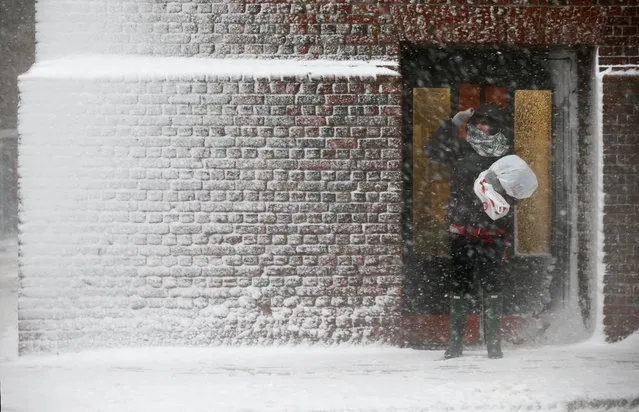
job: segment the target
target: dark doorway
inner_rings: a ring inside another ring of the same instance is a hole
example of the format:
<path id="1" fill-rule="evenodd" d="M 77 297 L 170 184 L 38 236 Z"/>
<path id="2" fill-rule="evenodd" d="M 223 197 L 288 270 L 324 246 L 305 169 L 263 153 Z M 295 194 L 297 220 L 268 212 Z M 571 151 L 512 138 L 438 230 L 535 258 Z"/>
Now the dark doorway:
<path id="1" fill-rule="evenodd" d="M 429 161 L 421 151 L 421 147 L 432 131 L 444 120 L 448 119 L 458 111 L 487 101 L 504 105 L 515 114 L 515 152 L 533 166 L 541 185 L 532 198 L 516 206 L 516 245 L 509 250 L 508 274 L 505 279 L 505 315 L 503 327 L 507 339 L 518 341 L 524 338 L 521 332 L 540 313 L 560 305 L 566 294 L 571 270 L 569 257 L 574 229 L 571 220 L 575 215 L 570 206 L 574 176 L 570 151 L 575 137 L 568 126 L 576 108 L 565 104 L 564 96 L 571 95 L 571 79 L 574 74 L 565 62 L 575 58 L 570 53 L 543 49 L 535 50 L 515 48 L 450 48 L 422 47 L 406 44 L 403 48 L 401 64 L 404 85 L 403 96 L 404 175 L 406 207 L 404 211 L 405 267 L 405 342 L 409 345 L 435 345 L 448 342 L 448 225 L 444 220 L 449 188 L 449 171 L 447 166 Z M 481 334 L 479 317 L 471 314 L 467 326 L 466 343 L 478 342 Z"/>

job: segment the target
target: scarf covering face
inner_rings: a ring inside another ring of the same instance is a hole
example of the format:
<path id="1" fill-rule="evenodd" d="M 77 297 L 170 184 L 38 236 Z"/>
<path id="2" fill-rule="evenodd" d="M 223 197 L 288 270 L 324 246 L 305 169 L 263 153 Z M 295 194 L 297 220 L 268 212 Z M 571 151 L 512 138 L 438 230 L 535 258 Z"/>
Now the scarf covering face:
<path id="1" fill-rule="evenodd" d="M 498 157 L 503 155 L 508 152 L 509 148 L 508 140 L 504 134 L 500 131 L 495 134 L 490 135 L 472 125 L 468 124 L 466 127 L 467 135 L 467 140 L 476 152 L 483 157 Z"/>

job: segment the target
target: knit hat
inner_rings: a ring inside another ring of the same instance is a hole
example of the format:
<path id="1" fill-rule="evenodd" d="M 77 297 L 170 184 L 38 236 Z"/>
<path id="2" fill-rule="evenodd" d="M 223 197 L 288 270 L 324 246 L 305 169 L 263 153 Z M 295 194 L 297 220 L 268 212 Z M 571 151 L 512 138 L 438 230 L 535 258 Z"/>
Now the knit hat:
<path id="1" fill-rule="evenodd" d="M 469 124 L 474 125 L 474 126 L 481 123 L 490 127 L 492 133 L 496 133 L 499 129 L 507 135 L 511 133 L 506 133 L 506 131 L 510 131 L 512 121 L 512 117 L 508 112 L 506 108 L 500 105 L 493 103 L 485 103 L 480 105 L 469 120 Z"/>

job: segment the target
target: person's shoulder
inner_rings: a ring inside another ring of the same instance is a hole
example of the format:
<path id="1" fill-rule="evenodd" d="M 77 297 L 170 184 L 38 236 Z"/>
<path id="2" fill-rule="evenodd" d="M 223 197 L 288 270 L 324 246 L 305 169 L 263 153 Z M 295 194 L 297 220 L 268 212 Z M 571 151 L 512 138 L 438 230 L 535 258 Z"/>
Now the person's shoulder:
<path id="1" fill-rule="evenodd" d="M 456 126 L 451 120 L 447 120 L 442 123 L 436 131 L 435 133 L 443 135 L 445 135 L 448 137 L 454 137 L 458 136 L 458 126 Z"/>

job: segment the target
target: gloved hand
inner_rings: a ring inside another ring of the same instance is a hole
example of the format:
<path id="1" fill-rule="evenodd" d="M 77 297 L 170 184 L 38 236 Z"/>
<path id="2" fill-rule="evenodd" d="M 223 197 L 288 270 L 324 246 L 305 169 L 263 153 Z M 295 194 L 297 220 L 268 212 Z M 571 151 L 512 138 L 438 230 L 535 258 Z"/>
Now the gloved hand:
<path id="1" fill-rule="evenodd" d="M 473 115 L 474 111 L 475 110 L 471 107 L 463 111 L 456 113 L 452 119 L 452 123 L 456 125 L 456 126 L 460 126 L 464 123 Z"/>
<path id="2" fill-rule="evenodd" d="M 486 174 L 485 176 L 486 182 L 492 185 L 493 189 L 502 195 L 506 194 L 506 192 L 501 185 L 501 184 L 495 172 L 490 169 L 488 169 Z"/>

